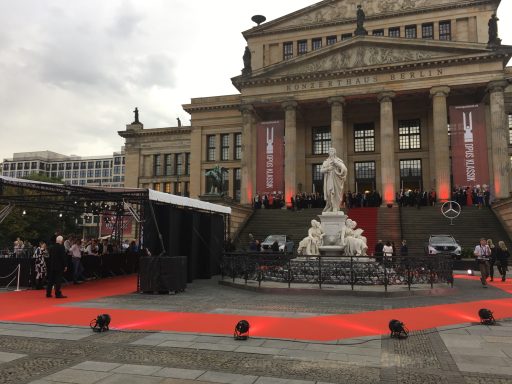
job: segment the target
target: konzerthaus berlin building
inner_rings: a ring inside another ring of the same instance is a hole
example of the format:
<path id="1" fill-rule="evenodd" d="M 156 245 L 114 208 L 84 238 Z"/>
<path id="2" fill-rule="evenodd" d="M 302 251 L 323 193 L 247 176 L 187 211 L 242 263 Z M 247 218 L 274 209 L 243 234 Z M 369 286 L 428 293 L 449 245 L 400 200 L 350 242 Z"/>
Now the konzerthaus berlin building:
<path id="1" fill-rule="evenodd" d="M 493 196 L 498 199 L 509 197 L 512 134 L 512 68 L 506 66 L 512 55 L 512 47 L 502 45 L 497 35 L 495 14 L 501 1 L 495 0 L 326 0 L 243 32 L 248 47 L 244 53 L 242 74 L 231 79 L 239 94 L 197 98 L 182 107 L 191 115 L 191 126 L 146 129 L 136 121 L 119 134 L 126 139 L 126 186 L 141 186 L 198 197 L 211 190 L 205 172 L 219 165 L 224 168 L 224 191 L 242 203 L 249 203 L 257 193 L 284 192 L 288 203 L 293 195 L 300 192 L 321 192 L 323 187 L 320 166 L 332 145 L 349 169 L 346 191 L 376 190 L 382 193 L 385 203 L 393 201 L 396 192 L 403 188 L 436 190 L 439 200 L 448 200 L 452 186 L 488 185 Z"/>

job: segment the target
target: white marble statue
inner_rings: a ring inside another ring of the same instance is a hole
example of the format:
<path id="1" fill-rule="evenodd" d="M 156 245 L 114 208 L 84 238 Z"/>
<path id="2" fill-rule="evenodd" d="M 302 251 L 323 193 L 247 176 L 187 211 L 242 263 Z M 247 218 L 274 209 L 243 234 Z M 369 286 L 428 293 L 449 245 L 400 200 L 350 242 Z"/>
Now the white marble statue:
<path id="1" fill-rule="evenodd" d="M 322 240 L 324 233 L 319 222 L 315 220 L 311 220 L 311 227 L 308 231 L 308 236 L 301 240 L 299 244 L 297 252 L 301 255 L 305 255 L 310 256 L 320 255 L 320 251 L 319 248 L 322 244 Z"/>
<path id="2" fill-rule="evenodd" d="M 367 256 L 367 249 L 368 249 L 366 237 L 362 236 L 362 234 L 365 231 L 357 227 L 357 222 L 350 219 L 346 219 L 346 225 L 344 235 L 344 241 L 345 245 L 344 252 L 346 256 Z"/>
<path id="3" fill-rule="evenodd" d="M 338 212 L 342 203 L 344 184 L 347 177 L 347 169 L 344 163 L 340 158 L 336 156 L 336 150 L 333 148 L 329 148 L 329 156 L 323 163 L 321 167 L 321 172 L 324 176 L 324 197 L 326 201 L 326 205 L 323 212 Z"/>

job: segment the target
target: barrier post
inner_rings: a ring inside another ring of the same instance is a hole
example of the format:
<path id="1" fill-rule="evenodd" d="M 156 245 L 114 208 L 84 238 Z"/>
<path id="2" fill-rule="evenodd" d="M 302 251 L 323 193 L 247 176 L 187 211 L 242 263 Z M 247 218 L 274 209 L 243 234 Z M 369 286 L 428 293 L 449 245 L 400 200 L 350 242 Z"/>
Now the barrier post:
<path id="1" fill-rule="evenodd" d="M 18 268 L 17 279 L 17 287 L 15 291 L 17 291 L 15 292 L 21 291 L 20 288 L 20 276 L 21 264 L 18 264 L 17 270 Z"/>

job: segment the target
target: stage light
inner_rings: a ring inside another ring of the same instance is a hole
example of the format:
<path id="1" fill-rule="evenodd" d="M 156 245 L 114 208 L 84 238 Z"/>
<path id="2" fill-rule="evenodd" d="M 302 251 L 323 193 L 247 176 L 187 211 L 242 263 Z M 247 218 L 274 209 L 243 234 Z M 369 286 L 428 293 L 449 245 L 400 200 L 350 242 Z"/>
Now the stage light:
<path id="1" fill-rule="evenodd" d="M 26 210 L 23 210 L 22 215 L 26 215 Z"/>
<path id="2" fill-rule="evenodd" d="M 405 327 L 404 323 L 398 320 L 394 319 L 392 319 L 389 323 L 389 328 L 391 332 L 390 337 L 393 338 L 407 338 L 409 330 Z"/>
<path id="3" fill-rule="evenodd" d="M 467 273 L 469 276 L 473 276 L 474 275 L 473 270 L 469 269 L 468 268 Z"/>
<path id="4" fill-rule="evenodd" d="M 59 218 L 62 218 L 63 216 L 63 214 L 61 213 L 59 213 Z"/>
<path id="5" fill-rule="evenodd" d="M 236 324 L 234 334 L 234 339 L 237 340 L 246 340 L 249 336 L 249 331 L 250 327 L 249 322 L 245 320 L 241 320 Z"/>
<path id="6" fill-rule="evenodd" d="M 91 320 L 90 325 L 91 329 L 95 332 L 104 332 L 109 330 L 109 325 L 111 321 L 111 318 L 109 314 L 101 314 L 96 317 L 96 319 Z"/>
<path id="7" fill-rule="evenodd" d="M 486 325 L 492 325 L 496 324 L 496 321 L 491 310 L 484 308 L 483 308 L 478 311 L 478 316 L 479 314 L 481 324 Z"/>

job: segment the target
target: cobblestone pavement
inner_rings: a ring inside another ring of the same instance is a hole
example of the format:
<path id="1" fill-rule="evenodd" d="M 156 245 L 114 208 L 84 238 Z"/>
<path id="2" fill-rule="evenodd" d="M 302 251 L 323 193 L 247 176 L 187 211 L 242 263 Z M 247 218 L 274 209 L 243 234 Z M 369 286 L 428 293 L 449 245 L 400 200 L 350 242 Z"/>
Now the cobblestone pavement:
<path id="1" fill-rule="evenodd" d="M 391 339 L 387 336 L 325 342 L 254 338 L 238 342 L 231 337 L 202 334 L 143 331 L 94 333 L 88 328 L 0 322 L 0 384 L 60 384 L 64 383 L 91 384 L 146 384 L 197 384 L 220 383 L 281 384 L 374 383 L 497 384 L 512 383 L 512 318 L 492 327 L 478 324 L 463 324 L 411 333 L 407 339 Z M 215 281 L 200 281 L 189 286 L 185 295 L 127 295 L 71 305 L 111 308 L 193 311 L 215 313 L 256 313 L 260 315 L 301 317 L 319 314 L 345 313 L 510 297 L 510 295 L 493 288 L 482 290 L 477 282 L 457 280 L 458 289 L 448 296 L 415 296 L 398 298 L 315 295 L 280 295 L 260 293 L 219 286 Z"/>
<path id="2" fill-rule="evenodd" d="M 484 290 L 477 281 L 457 279 L 452 294 L 442 295 L 395 297 L 369 297 L 345 295 L 301 294 L 286 294 L 262 293 L 219 285 L 216 280 L 197 280 L 187 286 L 185 294 L 169 295 L 128 295 L 102 298 L 88 302 L 72 303 L 71 306 L 102 308 L 137 309 L 164 311 L 226 313 L 232 313 L 252 315 L 291 316 L 301 317 L 322 314 L 340 314 L 396 308 L 416 307 L 490 299 L 510 298 L 510 295 L 494 287 Z"/>

